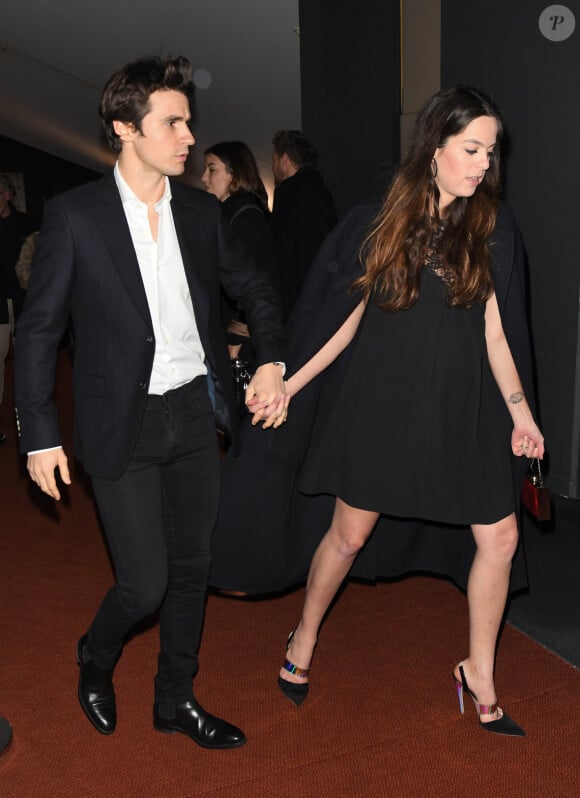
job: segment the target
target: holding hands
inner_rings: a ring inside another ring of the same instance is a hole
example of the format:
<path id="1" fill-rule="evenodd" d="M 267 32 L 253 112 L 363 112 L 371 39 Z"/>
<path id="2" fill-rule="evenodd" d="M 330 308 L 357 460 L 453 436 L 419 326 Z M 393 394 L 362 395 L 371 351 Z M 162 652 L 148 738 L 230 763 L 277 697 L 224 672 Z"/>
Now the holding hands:
<path id="1" fill-rule="evenodd" d="M 262 427 L 266 429 L 271 427 L 276 429 L 287 420 L 290 397 L 287 393 L 283 377 L 283 365 L 276 363 L 265 363 L 258 368 L 246 390 L 246 397 L 245 402 L 248 409 L 253 415 L 252 422 L 254 426 L 263 421 Z"/>

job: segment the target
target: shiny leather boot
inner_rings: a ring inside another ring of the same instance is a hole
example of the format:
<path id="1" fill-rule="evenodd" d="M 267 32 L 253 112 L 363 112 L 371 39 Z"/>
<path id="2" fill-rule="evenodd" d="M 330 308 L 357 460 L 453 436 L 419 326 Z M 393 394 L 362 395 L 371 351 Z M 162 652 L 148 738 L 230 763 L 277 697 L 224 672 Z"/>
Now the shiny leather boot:
<path id="1" fill-rule="evenodd" d="M 170 734 L 177 732 L 181 733 L 189 737 L 202 747 L 213 749 L 228 749 L 242 746 L 246 743 L 246 738 L 242 730 L 224 720 L 212 715 L 202 708 L 193 697 L 188 700 L 177 702 L 162 699 L 155 701 L 153 716 L 154 728 L 160 732 Z"/>
<path id="2" fill-rule="evenodd" d="M 112 679 L 113 669 L 102 669 L 95 665 L 91 659 L 87 649 L 87 636 L 85 635 L 79 641 L 77 648 L 77 661 L 80 668 L 78 690 L 78 696 L 81 707 L 92 724 L 100 733 L 107 735 L 112 734 L 116 727 L 116 701 Z"/>

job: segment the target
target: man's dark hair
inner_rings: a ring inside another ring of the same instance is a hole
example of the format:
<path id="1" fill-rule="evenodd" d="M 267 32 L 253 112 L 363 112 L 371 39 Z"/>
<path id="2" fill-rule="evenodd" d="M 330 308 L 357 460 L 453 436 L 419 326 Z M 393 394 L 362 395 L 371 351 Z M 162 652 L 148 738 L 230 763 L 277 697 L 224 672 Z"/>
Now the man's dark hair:
<path id="1" fill-rule="evenodd" d="M 141 124 L 144 117 L 150 110 L 150 94 L 160 90 L 176 90 L 191 99 L 194 89 L 190 62 L 184 56 L 171 60 L 163 60 L 158 57 L 152 56 L 139 59 L 126 65 L 112 75 L 105 85 L 100 103 L 99 112 L 109 144 L 114 152 L 121 152 L 122 144 L 113 127 L 113 122 L 117 120 L 133 125 L 137 131 L 141 132 Z"/>
<path id="2" fill-rule="evenodd" d="M 318 152 L 316 148 L 302 131 L 296 130 L 281 130 L 275 133 L 272 141 L 276 154 L 281 157 L 285 152 L 293 164 L 299 168 L 307 166 L 316 166 L 317 162 Z"/>

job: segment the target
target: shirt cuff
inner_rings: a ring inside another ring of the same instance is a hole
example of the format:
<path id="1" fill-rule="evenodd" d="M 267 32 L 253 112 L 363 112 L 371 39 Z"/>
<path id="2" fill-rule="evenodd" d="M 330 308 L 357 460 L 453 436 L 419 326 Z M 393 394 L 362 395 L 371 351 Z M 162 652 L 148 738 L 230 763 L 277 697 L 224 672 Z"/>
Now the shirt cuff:
<path id="1" fill-rule="evenodd" d="M 285 362 L 279 361 L 273 361 L 272 364 L 273 365 L 282 367 L 282 377 L 284 377 L 286 372 L 286 366 Z"/>
<path id="2" fill-rule="evenodd" d="M 63 448 L 61 444 L 57 446 L 51 447 L 45 449 L 35 450 L 27 452 L 28 456 L 49 451 L 52 451 Z"/>

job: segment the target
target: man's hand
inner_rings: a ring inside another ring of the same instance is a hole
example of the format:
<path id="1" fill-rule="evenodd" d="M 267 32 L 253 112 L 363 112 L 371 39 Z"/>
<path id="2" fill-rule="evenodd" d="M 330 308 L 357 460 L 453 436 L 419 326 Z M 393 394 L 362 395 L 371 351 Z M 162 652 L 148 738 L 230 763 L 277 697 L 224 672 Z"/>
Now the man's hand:
<path id="1" fill-rule="evenodd" d="M 273 427 L 277 428 L 286 420 L 289 400 L 286 391 L 281 366 L 269 363 L 259 366 L 246 391 L 246 404 L 249 411 L 253 413 L 252 424 L 255 425 L 264 420 L 263 428 Z"/>
<path id="2" fill-rule="evenodd" d="M 62 447 L 32 454 L 28 455 L 27 468 L 31 478 L 40 488 L 45 493 L 57 501 L 60 500 L 61 496 L 56 483 L 55 470 L 59 470 L 60 477 L 65 484 L 70 485 L 71 481 L 68 466 L 67 458 Z"/>

